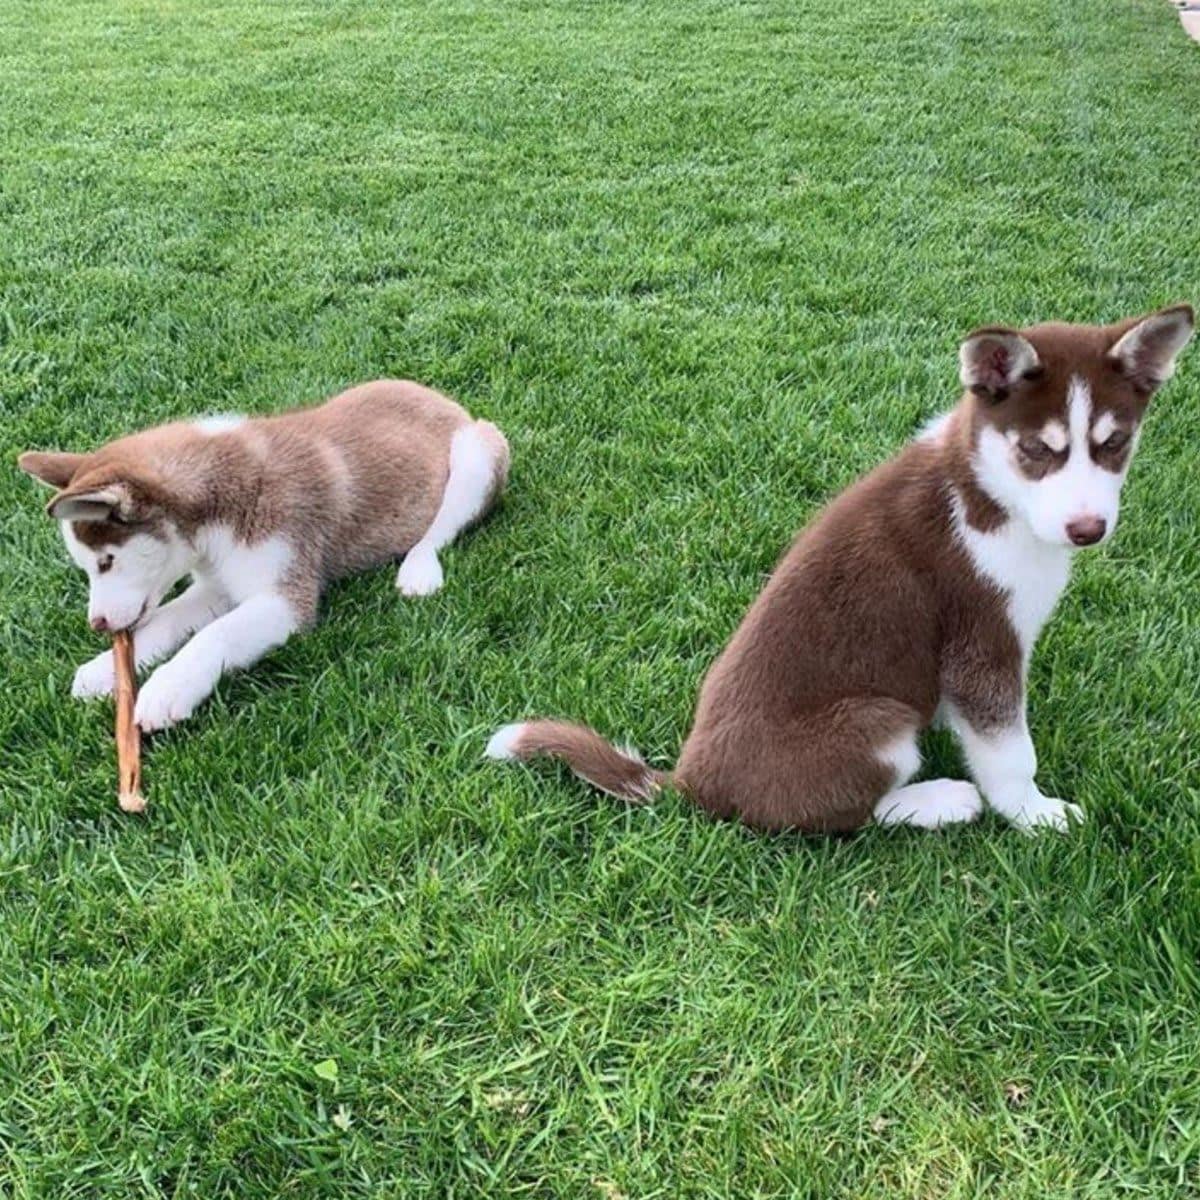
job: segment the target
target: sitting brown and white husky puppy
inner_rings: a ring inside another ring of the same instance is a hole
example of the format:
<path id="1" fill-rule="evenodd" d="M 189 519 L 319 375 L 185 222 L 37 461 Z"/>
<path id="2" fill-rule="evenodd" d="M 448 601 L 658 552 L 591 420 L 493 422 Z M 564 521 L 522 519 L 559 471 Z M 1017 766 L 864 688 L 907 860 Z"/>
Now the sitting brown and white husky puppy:
<path id="1" fill-rule="evenodd" d="M 322 591 L 332 579 L 405 556 L 395 582 L 404 595 L 432 594 L 443 582 L 437 552 L 490 508 L 505 483 L 509 459 L 507 441 L 493 424 L 475 420 L 457 403 L 417 383 L 383 380 L 352 388 L 316 407 L 265 417 L 224 416 L 174 423 L 129 435 L 90 453 L 25 453 L 19 467 L 58 490 L 47 507 L 59 521 L 71 556 L 89 575 L 89 623 L 100 632 L 133 627 L 139 667 L 181 650 L 149 677 L 137 700 L 135 719 L 145 732 L 166 728 L 190 716 L 228 669 L 248 667 L 295 632 L 314 624 Z M 113 689 L 113 656 L 107 651 L 78 669 L 72 692 L 79 697 L 106 695 Z M 179 597 L 163 605 L 163 597 L 186 575 L 193 582 Z"/>
<path id="2" fill-rule="evenodd" d="M 629 800 L 644 800 L 663 784 L 675 785 L 711 813 L 771 829 L 848 831 L 874 820 L 932 828 L 977 817 L 982 798 L 1019 828 L 1062 827 L 1083 815 L 1079 807 L 1042 795 L 1035 782 L 1036 760 L 1025 717 L 1025 677 L 1033 644 L 1066 583 L 1074 550 L 1106 541 L 1116 525 L 1119 496 L 1150 396 L 1172 373 L 1176 356 L 1193 333 L 1193 311 L 1183 305 L 1108 327 L 1049 324 L 1022 330 L 986 327 L 969 335 L 960 347 L 963 400 L 914 442 L 837 498 L 800 534 L 703 683 L 693 726 L 674 772 L 661 773 L 582 726 L 541 719 L 508 726 L 492 737 L 487 753 L 494 758 L 557 757 L 598 788 Z M 956 731 L 976 784 L 945 779 L 909 783 L 921 765 L 916 736 L 938 714 Z"/>

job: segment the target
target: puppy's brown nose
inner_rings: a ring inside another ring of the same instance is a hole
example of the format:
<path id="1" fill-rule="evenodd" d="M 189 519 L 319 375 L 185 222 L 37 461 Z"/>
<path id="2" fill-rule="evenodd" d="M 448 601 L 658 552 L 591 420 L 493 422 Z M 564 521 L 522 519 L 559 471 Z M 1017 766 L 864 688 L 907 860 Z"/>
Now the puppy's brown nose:
<path id="1" fill-rule="evenodd" d="M 1066 526 L 1066 533 L 1073 544 L 1080 546 L 1085 546 L 1097 543 L 1104 537 L 1107 527 L 1105 519 L 1097 516 L 1088 516 L 1069 522 Z"/>
<path id="2" fill-rule="evenodd" d="M 99 632 L 108 632 L 109 626 L 107 619 L 101 615 L 90 618 L 89 623 L 93 630 Z"/>

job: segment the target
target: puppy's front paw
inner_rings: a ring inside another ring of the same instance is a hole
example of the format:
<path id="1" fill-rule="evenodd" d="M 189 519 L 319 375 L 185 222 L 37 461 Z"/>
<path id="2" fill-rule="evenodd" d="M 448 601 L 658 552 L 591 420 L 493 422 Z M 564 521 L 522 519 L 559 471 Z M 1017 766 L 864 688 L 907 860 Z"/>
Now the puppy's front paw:
<path id="1" fill-rule="evenodd" d="M 442 587 L 444 575 L 435 551 L 412 551 L 406 556 L 397 573 L 396 586 L 404 596 L 421 596 L 435 593 Z"/>
<path id="2" fill-rule="evenodd" d="M 112 695 L 114 688 L 114 674 L 113 657 L 111 651 L 106 651 L 80 666 L 75 674 L 72 686 L 72 695 L 79 699 L 89 699 Z"/>
<path id="3" fill-rule="evenodd" d="M 1035 792 L 1018 811 L 1010 816 L 1011 823 L 1021 831 L 1032 834 L 1046 830 L 1068 832 L 1072 824 L 1081 824 L 1085 819 L 1085 812 L 1080 806 L 1056 798 L 1042 796 Z"/>
<path id="4" fill-rule="evenodd" d="M 154 673 L 140 691 L 135 708 L 135 722 L 146 733 L 167 729 L 190 716 L 208 693 L 208 688 L 200 681 L 173 663 L 169 663 Z"/>

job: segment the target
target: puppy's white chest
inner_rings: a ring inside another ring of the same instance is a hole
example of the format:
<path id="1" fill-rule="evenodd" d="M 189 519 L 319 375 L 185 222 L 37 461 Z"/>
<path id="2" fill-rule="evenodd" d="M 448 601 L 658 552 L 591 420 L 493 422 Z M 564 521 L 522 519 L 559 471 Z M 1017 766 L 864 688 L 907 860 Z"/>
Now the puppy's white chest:
<path id="1" fill-rule="evenodd" d="M 978 572 L 1005 593 L 1009 617 L 1022 649 L 1023 660 L 1027 663 L 1034 644 L 1068 581 L 1071 562 L 1070 550 L 1041 542 L 1019 521 L 1011 520 L 999 530 L 985 534 L 961 523 L 960 533 L 969 555 Z"/>
<path id="2" fill-rule="evenodd" d="M 241 542 L 230 529 L 222 526 L 211 526 L 203 528 L 195 539 L 201 557 L 193 572 L 195 576 L 215 582 L 221 591 L 237 605 L 258 592 L 276 588 L 285 576 L 294 556 L 290 546 L 283 536 L 274 536 L 252 545 Z"/>

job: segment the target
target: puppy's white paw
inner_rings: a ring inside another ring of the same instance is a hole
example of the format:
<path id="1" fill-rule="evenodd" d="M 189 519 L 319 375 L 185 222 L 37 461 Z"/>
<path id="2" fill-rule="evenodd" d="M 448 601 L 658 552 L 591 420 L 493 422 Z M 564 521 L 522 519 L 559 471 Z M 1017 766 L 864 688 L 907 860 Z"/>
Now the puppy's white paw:
<path id="1" fill-rule="evenodd" d="M 1017 812 L 1009 815 L 1009 819 L 1014 826 L 1023 832 L 1032 834 L 1047 830 L 1067 833 L 1073 824 L 1081 824 L 1085 819 L 1085 812 L 1080 806 L 1055 798 L 1034 793 Z"/>
<path id="2" fill-rule="evenodd" d="M 875 818 L 881 825 L 895 825 L 904 824 L 923 829 L 935 830 L 949 825 L 971 822 L 978 818 L 982 810 L 982 800 L 975 786 L 964 780 L 938 779 L 907 785 L 883 797 L 876 806 Z"/>
<path id="3" fill-rule="evenodd" d="M 413 550 L 406 556 L 397 573 L 396 586 L 404 596 L 421 596 L 435 593 L 441 588 L 444 578 L 442 568 L 435 551 Z"/>
<path id="4" fill-rule="evenodd" d="M 190 716 L 207 695 L 209 690 L 203 682 L 171 662 L 162 667 L 151 676 L 139 693 L 135 708 L 135 723 L 146 733 L 167 729 Z"/>
<path id="5" fill-rule="evenodd" d="M 72 686 L 72 694 L 75 698 L 88 699 L 112 695 L 114 688 L 114 674 L 113 657 L 111 651 L 106 651 L 80 666 L 75 674 Z"/>

